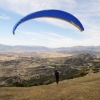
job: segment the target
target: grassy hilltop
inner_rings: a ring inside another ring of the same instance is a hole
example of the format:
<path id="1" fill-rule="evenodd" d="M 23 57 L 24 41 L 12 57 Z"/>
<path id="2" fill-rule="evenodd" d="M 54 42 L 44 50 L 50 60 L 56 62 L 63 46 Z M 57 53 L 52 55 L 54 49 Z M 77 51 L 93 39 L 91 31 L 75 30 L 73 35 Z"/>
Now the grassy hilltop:
<path id="1" fill-rule="evenodd" d="M 96 73 L 87 75 L 84 77 L 76 78 L 74 79 L 61 81 L 58 85 L 55 83 L 48 85 L 37 86 L 29 87 L 1 87 L 0 90 L 0 100 L 100 100 L 100 72 Z"/>

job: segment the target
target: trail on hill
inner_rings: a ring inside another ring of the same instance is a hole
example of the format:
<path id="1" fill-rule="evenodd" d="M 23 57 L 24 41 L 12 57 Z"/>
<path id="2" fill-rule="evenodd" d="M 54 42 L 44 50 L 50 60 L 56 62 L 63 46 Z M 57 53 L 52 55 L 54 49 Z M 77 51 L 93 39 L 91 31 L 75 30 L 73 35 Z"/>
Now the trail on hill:
<path id="1" fill-rule="evenodd" d="M 61 81 L 58 85 L 55 83 L 54 83 L 50 85 L 37 86 L 31 87 L 0 87 L 0 100 L 100 100 L 100 73 L 95 73 L 97 74 L 86 75 L 88 76 L 73 79 L 69 80 Z"/>

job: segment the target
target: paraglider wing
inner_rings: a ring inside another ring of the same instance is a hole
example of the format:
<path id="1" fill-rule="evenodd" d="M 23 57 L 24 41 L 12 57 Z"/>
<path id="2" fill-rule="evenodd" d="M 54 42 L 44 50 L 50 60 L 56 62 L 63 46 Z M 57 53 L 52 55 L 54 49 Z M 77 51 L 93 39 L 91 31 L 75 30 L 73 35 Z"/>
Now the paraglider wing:
<path id="1" fill-rule="evenodd" d="M 74 16 L 64 11 L 58 10 L 40 10 L 42 11 L 38 11 L 30 14 L 24 17 L 18 22 L 16 24 L 13 29 L 13 34 L 15 34 L 15 31 L 18 26 L 22 23 L 28 20 L 36 18 L 44 17 L 48 17 L 61 19 L 70 23 L 77 27 L 80 31 L 84 31 L 84 29 L 80 21 Z"/>

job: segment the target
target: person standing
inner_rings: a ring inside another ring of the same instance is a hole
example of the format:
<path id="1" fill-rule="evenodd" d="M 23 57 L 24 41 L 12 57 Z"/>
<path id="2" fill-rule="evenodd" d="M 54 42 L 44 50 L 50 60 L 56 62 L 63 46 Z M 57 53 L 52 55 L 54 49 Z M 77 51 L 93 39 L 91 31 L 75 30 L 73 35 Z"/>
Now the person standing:
<path id="1" fill-rule="evenodd" d="M 55 70 L 55 76 L 57 85 L 59 82 L 59 71 L 57 70 Z"/>

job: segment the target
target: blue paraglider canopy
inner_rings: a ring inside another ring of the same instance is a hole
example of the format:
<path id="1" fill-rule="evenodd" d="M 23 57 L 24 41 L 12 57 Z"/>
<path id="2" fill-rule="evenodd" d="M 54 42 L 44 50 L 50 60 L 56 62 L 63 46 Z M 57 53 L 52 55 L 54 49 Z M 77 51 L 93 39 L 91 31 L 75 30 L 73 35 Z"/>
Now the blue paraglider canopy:
<path id="1" fill-rule="evenodd" d="M 40 11 L 34 12 L 24 17 L 16 23 L 13 29 L 13 34 L 15 34 L 15 31 L 18 26 L 22 23 L 28 20 L 36 18 L 46 17 L 57 18 L 68 22 L 72 24 L 77 27 L 80 31 L 84 31 L 84 28 L 81 23 L 76 17 L 69 13 L 64 11 L 58 10 L 42 10 Z"/>

